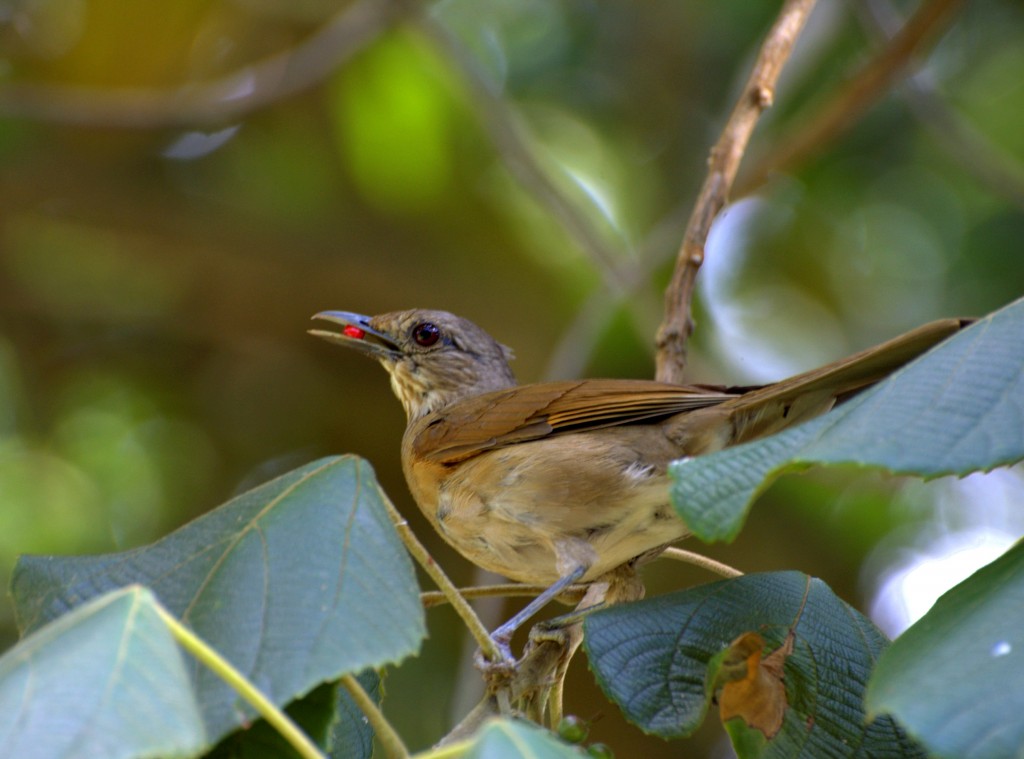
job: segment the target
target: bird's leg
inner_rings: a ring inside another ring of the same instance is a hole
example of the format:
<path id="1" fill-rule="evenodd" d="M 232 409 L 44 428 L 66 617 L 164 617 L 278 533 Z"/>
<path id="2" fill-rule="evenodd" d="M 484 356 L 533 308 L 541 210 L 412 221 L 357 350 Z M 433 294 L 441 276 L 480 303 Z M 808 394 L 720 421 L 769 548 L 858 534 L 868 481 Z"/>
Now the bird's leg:
<path id="1" fill-rule="evenodd" d="M 519 713 L 526 713 L 540 723 L 547 711 L 549 724 L 555 726 L 561 720 L 563 680 L 571 660 L 583 639 L 582 622 L 585 616 L 603 606 L 643 597 L 643 587 L 636 573 L 634 562 L 630 563 L 606 574 L 591 584 L 574 611 L 533 626 L 523 657 L 509 666 L 507 662 L 489 662 L 478 659 L 478 664 L 488 683 L 488 691 L 496 697 L 501 713 L 511 713 L 510 708 Z M 545 604 L 584 576 L 588 567 L 582 564 L 561 578 L 514 617 L 495 631 L 493 635 L 507 635 L 498 644 L 506 649 L 512 633 Z"/>
<path id="2" fill-rule="evenodd" d="M 635 570 L 635 561 L 604 574 L 589 585 L 586 593 L 573 611 L 535 625 L 531 629 L 525 652 L 518 664 L 509 688 L 512 701 L 536 721 L 541 723 L 546 711 L 548 724 L 555 729 L 563 717 L 562 700 L 564 680 L 571 661 L 583 640 L 582 622 L 587 615 L 608 605 L 635 600 L 643 596 L 643 587 Z"/>
<path id="3" fill-rule="evenodd" d="M 492 632 L 491 637 L 503 652 L 509 652 L 509 644 L 514 632 L 566 589 L 581 579 L 587 570 L 587 566 L 581 565 L 576 567 L 570 572 L 564 575 L 548 588 L 537 596 L 515 615 Z"/>
<path id="4" fill-rule="evenodd" d="M 559 579 L 525 606 L 520 612 L 492 632 L 491 637 L 497 645 L 504 646 L 506 650 L 514 632 L 527 621 L 570 586 L 582 579 L 598 558 L 593 546 L 587 540 L 577 537 L 563 537 L 551 541 L 555 556 L 555 566 L 560 575 Z"/>
<path id="5" fill-rule="evenodd" d="M 528 712 L 542 711 L 553 682 L 552 675 L 559 667 L 559 660 L 565 656 L 565 644 L 558 633 L 549 640 L 532 641 L 523 658 L 517 661 L 511 654 L 510 641 L 516 630 L 567 588 L 583 577 L 588 567 L 581 565 L 562 577 L 531 601 L 518 613 L 491 633 L 491 637 L 502 656 L 501 660 L 495 661 L 484 658 L 479 650 L 475 656 L 476 665 L 481 671 L 487 684 L 488 692 L 496 697 L 500 712 L 507 715 L 511 713 L 510 704 L 523 704 Z"/>
<path id="6" fill-rule="evenodd" d="M 584 599 L 573 612 L 536 625 L 531 629 L 524 660 L 531 660 L 542 651 L 546 651 L 547 669 L 542 676 L 535 677 L 535 689 L 530 695 L 530 704 L 538 716 L 535 721 L 540 721 L 546 710 L 548 715 L 548 724 L 555 730 L 562 719 L 562 697 L 564 681 L 570 662 L 583 639 L 582 619 L 586 614 L 604 605 L 602 600 L 605 584 L 599 583 L 604 588 L 592 585 Z"/>

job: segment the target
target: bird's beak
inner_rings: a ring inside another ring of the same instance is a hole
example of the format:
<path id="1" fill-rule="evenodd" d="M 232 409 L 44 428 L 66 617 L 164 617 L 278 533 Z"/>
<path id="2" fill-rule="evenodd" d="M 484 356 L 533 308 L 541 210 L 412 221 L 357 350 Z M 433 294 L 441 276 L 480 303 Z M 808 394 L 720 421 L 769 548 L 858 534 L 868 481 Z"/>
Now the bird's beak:
<path id="1" fill-rule="evenodd" d="M 325 311 L 316 314 L 311 318 L 335 323 L 343 328 L 340 332 L 317 329 L 308 330 L 309 334 L 322 338 L 330 342 L 354 349 L 372 358 L 393 360 L 402 354 L 399 347 L 389 335 L 370 326 L 370 317 L 355 313 L 339 311 Z"/>

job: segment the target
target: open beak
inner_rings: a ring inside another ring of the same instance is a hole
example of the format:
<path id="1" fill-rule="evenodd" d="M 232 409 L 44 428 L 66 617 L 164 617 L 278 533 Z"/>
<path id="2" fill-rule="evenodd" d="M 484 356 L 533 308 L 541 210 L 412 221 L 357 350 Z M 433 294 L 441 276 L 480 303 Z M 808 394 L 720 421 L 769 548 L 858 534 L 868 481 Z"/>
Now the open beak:
<path id="1" fill-rule="evenodd" d="M 307 330 L 309 334 L 322 338 L 330 342 L 354 349 L 372 358 L 390 360 L 395 359 L 402 354 L 397 344 L 386 334 L 370 326 L 371 317 L 355 313 L 340 311 L 325 311 L 316 314 L 311 318 L 334 323 L 342 327 L 341 332 L 316 329 Z"/>

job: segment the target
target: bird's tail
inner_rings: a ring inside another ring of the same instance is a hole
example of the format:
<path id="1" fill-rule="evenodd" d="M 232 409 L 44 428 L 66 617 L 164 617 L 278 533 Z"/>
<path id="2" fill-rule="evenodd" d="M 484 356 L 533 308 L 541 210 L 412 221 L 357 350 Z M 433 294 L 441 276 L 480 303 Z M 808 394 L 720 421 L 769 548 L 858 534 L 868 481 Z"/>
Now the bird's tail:
<path id="1" fill-rule="evenodd" d="M 750 390 L 725 402 L 703 414 L 697 412 L 684 422 L 690 439 L 705 441 L 697 450 L 688 451 L 691 455 L 745 442 L 772 434 L 826 412 L 837 404 L 879 381 L 970 324 L 974 320 L 950 318 L 929 323 L 881 344 L 817 369 L 800 374 L 773 384 Z M 694 435 L 707 422 L 709 431 L 717 426 L 716 435 Z M 721 425 L 723 415 L 732 423 Z M 711 416 L 717 417 L 717 425 L 712 421 Z"/>

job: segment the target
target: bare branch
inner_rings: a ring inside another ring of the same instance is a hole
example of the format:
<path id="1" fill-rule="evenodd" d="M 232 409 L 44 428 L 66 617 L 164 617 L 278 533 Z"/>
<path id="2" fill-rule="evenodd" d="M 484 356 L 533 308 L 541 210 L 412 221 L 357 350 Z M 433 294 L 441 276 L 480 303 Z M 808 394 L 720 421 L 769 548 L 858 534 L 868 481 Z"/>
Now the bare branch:
<path id="1" fill-rule="evenodd" d="M 713 221 L 725 204 L 749 139 L 762 112 L 772 104 L 775 83 L 814 5 L 814 0 L 787 0 L 764 42 L 747 83 L 719 139 L 709 155 L 709 170 L 691 215 L 677 259 L 672 278 L 666 291 L 663 320 L 657 335 L 657 378 L 662 381 L 681 383 L 686 360 L 686 342 L 693 328 L 690 306 L 696 274 L 703 261 L 706 241 Z"/>
<path id="2" fill-rule="evenodd" d="M 916 74 L 908 78 L 901 89 L 911 111 L 929 132 L 938 145 L 969 175 L 990 191 L 1004 197 L 1019 207 L 1024 208 L 1024 167 L 1007 152 L 1001 150 L 976 129 L 955 109 L 945 102 L 926 75 Z M 887 41 L 901 21 L 891 4 L 882 0 L 864 0 L 855 6 L 863 11 L 860 15 L 864 26 L 881 44 Z"/>
<path id="3" fill-rule="evenodd" d="M 238 119 L 251 112 L 309 88 L 376 38 L 397 16 L 401 4 L 390 0 L 360 0 L 338 14 L 301 44 L 215 80 L 184 85 L 176 89 L 114 88 L 94 88 L 36 84 L 16 84 L 0 87 L 0 114 L 60 123 L 125 128 L 149 128 L 222 123 Z"/>
<path id="4" fill-rule="evenodd" d="M 697 566 L 725 578 L 735 578 L 743 575 L 742 571 L 698 553 L 676 547 L 668 547 L 658 558 L 667 558 Z"/>
<path id="5" fill-rule="evenodd" d="M 940 32 L 955 17 L 955 12 L 964 4 L 964 0 L 925 0 L 910 19 L 885 47 L 822 108 L 817 115 L 806 120 L 806 125 L 777 147 L 748 174 L 737 190 L 737 197 L 747 195 L 762 184 L 772 175 L 796 165 L 816 154 L 858 120 L 868 108 L 886 92 L 897 79 L 905 73 L 913 57 L 921 52 L 929 41 L 937 40 Z"/>
<path id="6" fill-rule="evenodd" d="M 468 600 L 473 600 L 481 598 L 502 598 L 522 596 L 535 596 L 547 589 L 548 585 L 539 585 L 516 583 L 503 583 L 491 585 L 463 587 L 458 589 L 459 595 Z M 420 593 L 420 601 L 425 609 L 431 608 L 449 603 L 450 599 L 442 591 L 424 591 Z M 582 598 L 587 589 L 587 585 L 573 585 L 568 587 L 562 595 L 557 598 L 560 602 L 571 605 L 579 602 Z"/>

